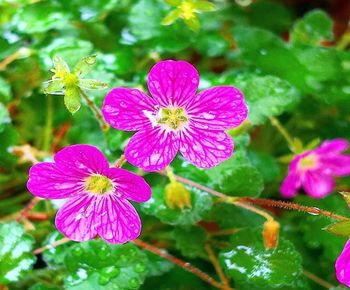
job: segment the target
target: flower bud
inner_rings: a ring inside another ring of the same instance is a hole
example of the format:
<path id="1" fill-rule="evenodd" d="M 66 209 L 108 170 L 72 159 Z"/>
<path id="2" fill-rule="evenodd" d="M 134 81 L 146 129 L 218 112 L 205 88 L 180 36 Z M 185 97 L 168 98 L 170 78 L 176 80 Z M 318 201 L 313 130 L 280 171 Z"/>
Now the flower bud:
<path id="1" fill-rule="evenodd" d="M 168 184 L 165 188 L 165 200 L 168 207 L 172 209 L 177 208 L 178 208 L 182 209 L 186 207 L 190 208 L 192 207 L 191 202 L 191 194 L 185 187 L 185 186 L 180 183 L 175 181 Z"/>
<path id="2" fill-rule="evenodd" d="M 267 250 L 272 249 L 277 247 L 279 235 L 279 230 L 280 226 L 279 223 L 273 220 L 269 220 L 264 223 L 263 235 L 264 243 L 265 247 Z"/>

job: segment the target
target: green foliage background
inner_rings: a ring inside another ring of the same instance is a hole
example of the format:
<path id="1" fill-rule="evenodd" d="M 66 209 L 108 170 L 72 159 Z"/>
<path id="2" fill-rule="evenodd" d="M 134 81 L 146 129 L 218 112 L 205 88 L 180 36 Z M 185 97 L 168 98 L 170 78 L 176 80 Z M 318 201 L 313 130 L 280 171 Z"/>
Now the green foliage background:
<path id="1" fill-rule="evenodd" d="M 63 238 L 53 227 L 54 215 L 59 205 L 45 200 L 33 210 L 50 214 L 50 220 L 13 223 L 14 216 L 32 197 L 25 187 L 30 163 L 13 154 L 12 147 L 27 144 L 45 153 L 41 159 L 49 160 L 54 151 L 71 144 L 86 143 L 98 146 L 112 162 L 120 157 L 131 133 L 113 130 L 103 133 L 86 103 L 73 115 L 67 111 L 60 96 L 45 96 L 41 83 L 51 78 L 52 57 L 59 54 L 71 66 L 87 55 L 97 54 L 97 65 L 88 77 L 105 82 L 110 86 L 141 87 L 145 90 L 146 77 L 151 66 L 159 59 L 183 59 L 195 64 L 201 75 L 200 89 L 222 84 L 236 86 L 244 92 L 250 113 L 244 128 L 230 131 L 236 142 L 235 153 L 231 158 L 213 169 L 201 170 L 187 163 L 179 155 L 172 165 L 176 174 L 229 195 L 280 199 L 279 185 L 286 173 L 285 161 L 290 153 L 286 143 L 271 124 L 269 118 L 276 116 L 292 135 L 299 137 L 295 145 L 306 144 L 317 139 L 350 138 L 350 54 L 341 35 L 334 35 L 334 20 L 323 10 L 300 11 L 299 6 L 276 1 L 255 1 L 247 6 L 238 5 L 246 1 L 215 0 L 216 11 L 199 14 L 200 30 L 194 33 L 180 18 L 169 26 L 161 25 L 162 20 L 174 7 L 161 0 L 67 0 L 58 1 L 0 0 L 0 284 L 0 288 L 41 290 L 52 289 L 156 289 L 187 290 L 214 289 L 197 277 L 170 263 L 133 245 L 109 245 L 99 240 L 79 244 L 71 242 L 35 256 L 31 254 L 32 250 Z M 219 280 L 205 250 L 205 243 L 211 245 L 233 287 L 244 290 L 291 289 L 324 289 L 304 276 L 306 270 L 337 286 L 334 271 L 334 263 L 347 238 L 332 235 L 321 230 L 331 222 L 327 218 L 295 212 L 276 211 L 277 220 L 281 221 L 281 238 L 277 249 L 266 251 L 262 239 L 262 217 L 231 205 L 216 203 L 211 195 L 203 191 L 190 187 L 192 208 L 172 209 L 167 206 L 163 193 L 168 179 L 157 174 L 144 174 L 154 191 L 150 201 L 137 207 L 143 222 L 142 239 L 154 244 L 187 261 Z M 296 198 L 296 202 L 348 215 L 348 207 L 338 194 L 334 193 L 323 200 L 315 200 L 303 195 Z M 107 91 L 89 92 L 89 96 L 100 107 Z M 213 230 L 224 229 L 241 228 L 235 235 L 213 236 Z M 350 178 L 338 180 L 338 189 L 349 190 Z M 327 8 L 332 1 L 319 1 L 313 8 L 320 4 Z M 137 168 L 125 167 L 136 172 Z"/>

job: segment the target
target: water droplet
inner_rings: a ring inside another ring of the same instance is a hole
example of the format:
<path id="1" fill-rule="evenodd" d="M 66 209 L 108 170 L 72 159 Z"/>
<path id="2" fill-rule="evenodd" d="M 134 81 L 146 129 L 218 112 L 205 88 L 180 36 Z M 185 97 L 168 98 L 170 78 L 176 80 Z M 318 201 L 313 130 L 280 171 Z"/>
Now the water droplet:
<path id="1" fill-rule="evenodd" d="M 127 104 L 124 102 L 120 102 L 120 107 L 125 108 L 127 108 Z"/>
<path id="2" fill-rule="evenodd" d="M 119 275 L 120 273 L 120 269 L 115 267 L 116 266 L 108 266 L 110 267 L 106 267 L 101 270 L 100 273 L 102 276 L 110 278 L 113 278 Z"/>
<path id="3" fill-rule="evenodd" d="M 199 116 L 205 118 L 203 119 L 211 120 L 215 118 L 215 115 L 208 113 L 205 112 L 203 113 Z"/>
<path id="4" fill-rule="evenodd" d="M 198 79 L 196 78 L 192 78 L 192 82 L 193 84 L 197 84 L 198 83 Z"/>
<path id="5" fill-rule="evenodd" d="M 101 285 L 105 285 L 109 283 L 111 278 L 106 276 L 101 275 L 99 278 L 98 283 Z"/>
<path id="6" fill-rule="evenodd" d="M 313 215 L 316 216 L 320 214 L 318 213 L 320 210 L 319 208 L 315 207 L 312 208 L 316 211 L 318 212 L 308 212 L 310 215 Z"/>
<path id="7" fill-rule="evenodd" d="M 137 264 L 136 264 L 134 268 L 135 270 L 135 272 L 139 273 L 144 272 L 146 267 L 145 266 L 144 264 L 139 263 Z"/>
<path id="8" fill-rule="evenodd" d="M 131 288 L 136 289 L 139 287 L 139 281 L 135 278 L 134 278 L 130 280 L 129 285 Z"/>
<path id="9" fill-rule="evenodd" d="M 138 254 L 137 253 L 136 249 L 132 248 L 130 249 L 129 250 L 129 256 L 134 257 Z"/>
<path id="10" fill-rule="evenodd" d="M 99 258 L 103 260 L 107 259 L 110 254 L 109 251 L 108 247 L 105 245 L 103 245 L 100 249 L 98 253 Z"/>
<path id="11" fill-rule="evenodd" d="M 120 258 L 119 258 L 121 262 L 125 263 L 126 262 L 128 261 L 127 255 L 126 257 L 123 253 L 121 256 L 120 254 Z"/>
<path id="12" fill-rule="evenodd" d="M 77 246 L 72 249 L 72 254 L 75 256 L 80 256 L 82 255 L 84 251 L 83 250 L 80 246 Z"/>

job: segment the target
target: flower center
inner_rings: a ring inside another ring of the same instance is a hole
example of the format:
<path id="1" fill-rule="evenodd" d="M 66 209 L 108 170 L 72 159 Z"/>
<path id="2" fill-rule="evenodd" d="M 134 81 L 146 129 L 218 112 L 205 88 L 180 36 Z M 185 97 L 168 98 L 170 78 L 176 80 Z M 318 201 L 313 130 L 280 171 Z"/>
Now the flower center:
<path id="1" fill-rule="evenodd" d="M 313 154 L 311 155 L 309 155 L 301 159 L 298 164 L 299 169 L 303 170 L 312 169 L 316 167 L 317 165 L 317 156 Z"/>
<path id="2" fill-rule="evenodd" d="M 66 75 L 63 80 L 64 84 L 68 87 L 73 86 L 78 84 L 78 77 L 74 74 L 70 73 Z"/>
<path id="3" fill-rule="evenodd" d="M 113 189 L 113 185 L 110 179 L 105 176 L 97 174 L 96 175 L 92 175 L 85 179 L 85 190 L 91 193 L 99 195 L 105 194 Z"/>
<path id="4" fill-rule="evenodd" d="M 170 126 L 169 127 L 174 130 L 179 129 L 182 125 L 187 123 L 188 122 L 188 118 L 186 117 L 186 113 L 184 109 L 180 107 L 178 108 L 162 108 L 160 114 L 160 119 L 158 120 L 158 124 Z"/>
<path id="5" fill-rule="evenodd" d="M 183 2 L 179 7 L 180 13 L 180 17 L 184 19 L 190 19 L 194 17 L 195 15 L 195 9 L 192 3 L 187 2 Z"/>

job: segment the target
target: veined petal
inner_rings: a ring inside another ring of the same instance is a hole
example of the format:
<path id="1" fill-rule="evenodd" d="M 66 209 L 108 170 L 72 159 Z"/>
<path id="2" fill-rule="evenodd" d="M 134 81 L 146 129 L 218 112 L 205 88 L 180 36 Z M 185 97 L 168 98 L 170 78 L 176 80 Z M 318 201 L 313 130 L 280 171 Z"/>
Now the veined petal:
<path id="1" fill-rule="evenodd" d="M 306 171 L 303 176 L 302 180 L 303 186 L 307 194 L 315 198 L 322 198 L 326 196 L 332 192 L 335 186 L 335 184 L 332 176 L 328 175 L 325 174 L 320 171 Z"/>
<path id="2" fill-rule="evenodd" d="M 181 132 L 180 143 L 180 151 L 183 156 L 191 163 L 199 167 L 204 168 L 209 168 L 214 166 L 227 159 L 232 155 L 234 146 L 232 139 L 229 135 L 224 132 L 216 131 L 207 131 L 195 128 L 190 128 Z"/>
<path id="3" fill-rule="evenodd" d="M 146 130 L 137 132 L 130 140 L 125 149 L 125 155 L 127 160 L 133 165 L 141 168 L 146 171 L 156 171 L 163 170 L 168 165 L 169 165 L 176 155 L 178 151 L 178 142 L 173 132 L 168 132 L 158 127 L 154 128 L 150 128 Z"/>
<path id="4" fill-rule="evenodd" d="M 337 155 L 324 155 L 326 156 L 320 155 L 319 157 L 319 161 L 321 164 L 321 166 L 319 166 L 330 174 L 337 176 L 345 176 L 350 175 L 350 156 L 348 155 L 344 155 L 341 154 Z"/>
<path id="5" fill-rule="evenodd" d="M 95 225 L 95 217 L 96 211 L 97 199 L 101 199 L 101 197 L 87 194 L 82 195 L 74 197 L 69 199 L 59 210 L 56 215 L 55 224 L 58 230 L 67 237 L 72 240 L 81 242 L 93 239 L 97 235 L 97 231 Z"/>
<path id="6" fill-rule="evenodd" d="M 199 80 L 199 76 L 197 70 L 190 63 L 183 61 L 166 60 L 157 63 L 151 70 L 148 76 L 148 88 L 153 98 L 162 106 L 166 107 L 170 105 L 179 106 L 183 106 L 193 99 L 198 88 Z"/>
<path id="7" fill-rule="evenodd" d="M 69 175 L 76 176 L 80 178 L 84 178 L 94 173 L 97 174 L 104 174 L 104 175 L 108 172 L 109 166 L 107 159 L 104 156 L 96 147 L 90 145 L 79 144 L 66 147 L 55 154 L 54 159 L 58 168 L 62 171 Z"/>
<path id="8" fill-rule="evenodd" d="M 339 256 L 335 264 L 336 271 L 336 275 L 339 282 L 349 287 L 350 287 L 350 240 L 348 240 L 342 252 Z"/>
<path id="9" fill-rule="evenodd" d="M 55 163 L 44 162 L 43 163 L 39 163 L 32 166 L 29 171 L 29 179 L 27 183 L 27 187 L 30 192 L 34 195 L 44 198 L 53 199 L 61 199 L 70 197 L 74 195 L 79 195 L 83 188 L 80 179 L 74 175 L 57 167 Z"/>
<path id="10" fill-rule="evenodd" d="M 152 123 L 147 115 L 148 114 L 156 113 L 156 105 L 155 101 L 143 92 L 136 89 L 120 88 L 115 88 L 108 93 L 103 103 L 102 112 L 107 123 L 113 127 L 120 130 L 132 131 L 139 130 Z"/>
<path id="11" fill-rule="evenodd" d="M 301 185 L 301 179 L 299 175 L 297 173 L 293 172 L 294 173 L 289 173 L 287 177 L 285 178 L 280 187 L 280 191 L 281 191 L 283 197 L 287 198 L 291 198 L 295 196 L 297 192 Z"/>
<path id="12" fill-rule="evenodd" d="M 109 243 L 114 243 L 121 244 L 137 238 L 140 234 L 141 230 L 141 221 L 138 214 L 132 205 L 125 199 L 120 199 L 113 194 L 99 200 L 95 208 L 96 212 L 95 228 L 102 239 Z"/>
<path id="13" fill-rule="evenodd" d="M 314 150 L 319 154 L 336 154 L 346 150 L 348 148 L 349 144 L 346 140 L 342 139 L 333 139 L 335 140 L 330 140 L 324 141 L 321 145 L 321 146 Z"/>
<path id="14" fill-rule="evenodd" d="M 151 188 L 142 177 L 135 174 L 126 170 L 119 168 L 110 168 L 107 176 L 116 184 L 116 191 L 118 195 L 120 194 L 122 198 L 131 200 L 137 202 L 146 202 L 151 196 Z"/>
<path id="15" fill-rule="evenodd" d="M 192 122 L 195 127 L 207 130 L 224 130 L 233 128 L 238 126 L 247 118 L 248 110 L 244 100 L 243 95 L 239 90 L 233 87 L 225 86 L 220 86 L 207 89 L 198 94 L 191 104 L 187 108 L 188 113 Z"/>

